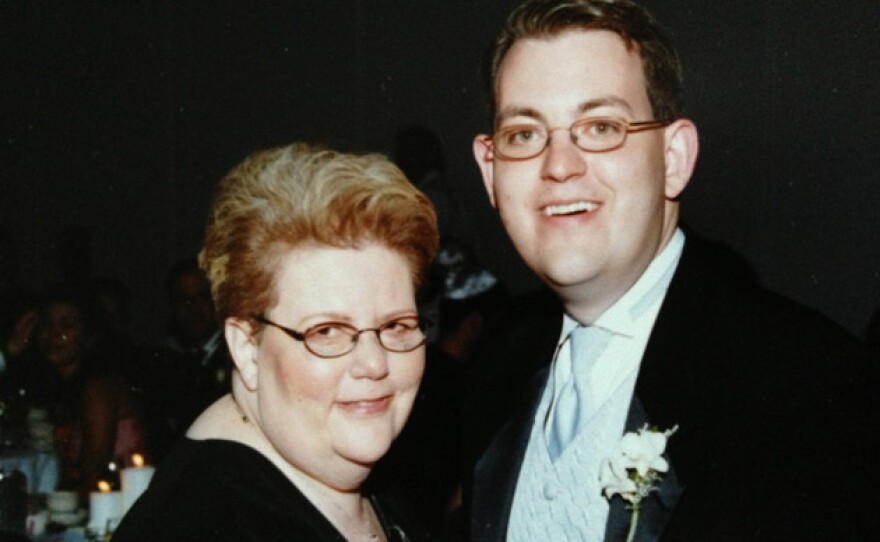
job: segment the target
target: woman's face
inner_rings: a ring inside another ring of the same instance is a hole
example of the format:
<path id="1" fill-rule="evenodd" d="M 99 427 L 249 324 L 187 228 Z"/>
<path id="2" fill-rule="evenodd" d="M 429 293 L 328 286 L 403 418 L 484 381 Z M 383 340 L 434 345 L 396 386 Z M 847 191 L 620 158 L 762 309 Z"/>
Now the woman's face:
<path id="1" fill-rule="evenodd" d="M 83 334 L 84 327 L 80 311 L 75 306 L 61 302 L 55 302 L 48 306 L 42 318 L 39 337 L 40 350 L 47 361 L 59 370 L 74 368 L 79 363 L 82 352 L 84 335 Z"/>
<path id="2" fill-rule="evenodd" d="M 352 467 L 370 466 L 383 456 L 402 428 L 410 412 L 424 368 L 424 346 L 405 353 L 390 352 L 381 347 L 374 332 L 361 333 L 354 351 L 333 359 L 320 358 L 307 350 L 303 342 L 295 340 L 278 328 L 267 325 L 253 347 L 255 378 L 244 377 L 249 386 L 255 382 L 258 422 L 263 432 L 288 463 L 325 483 L 345 485 L 335 478 Z M 398 253 L 380 245 L 371 244 L 359 249 L 306 245 L 290 250 L 281 258 L 276 277 L 278 304 L 263 315 L 274 322 L 301 332 L 323 322 L 344 322 L 358 329 L 375 328 L 393 319 L 417 314 L 411 271 L 405 259 Z"/>

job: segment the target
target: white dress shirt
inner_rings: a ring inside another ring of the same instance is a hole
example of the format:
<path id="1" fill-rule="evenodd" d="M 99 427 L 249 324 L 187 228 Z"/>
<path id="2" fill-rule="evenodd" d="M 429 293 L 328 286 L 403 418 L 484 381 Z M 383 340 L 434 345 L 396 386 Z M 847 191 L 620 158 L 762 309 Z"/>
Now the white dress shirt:
<path id="1" fill-rule="evenodd" d="M 629 290 L 598 318 L 593 325 L 610 331 L 613 335 L 607 347 L 596 360 L 572 360 L 568 340 L 571 330 L 581 324 L 565 315 L 556 356 L 537 411 L 513 501 L 507 539 L 511 541 L 558 540 L 602 541 L 608 514 L 608 503 L 601 495 L 598 475 L 601 463 L 614 451 L 623 432 L 642 356 L 664 297 L 681 255 L 685 240 L 683 232 L 677 229 L 670 242 Z M 548 423 L 560 389 L 573 372 L 557 367 L 566 362 L 574 367 L 574 378 L 584 378 L 587 371 L 592 374 L 588 381 L 595 407 L 586 427 L 556 461 L 552 461 L 547 450 Z"/>

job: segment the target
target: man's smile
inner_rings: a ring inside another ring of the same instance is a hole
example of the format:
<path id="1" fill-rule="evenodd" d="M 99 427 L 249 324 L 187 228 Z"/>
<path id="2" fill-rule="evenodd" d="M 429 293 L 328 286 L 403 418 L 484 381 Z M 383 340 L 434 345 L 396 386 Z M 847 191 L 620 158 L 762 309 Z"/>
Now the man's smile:
<path id="1" fill-rule="evenodd" d="M 553 205 L 549 205 L 543 208 L 543 215 L 548 216 L 569 215 L 584 212 L 591 212 L 598 209 L 599 205 L 597 202 L 589 201 L 579 201 L 573 203 Z"/>

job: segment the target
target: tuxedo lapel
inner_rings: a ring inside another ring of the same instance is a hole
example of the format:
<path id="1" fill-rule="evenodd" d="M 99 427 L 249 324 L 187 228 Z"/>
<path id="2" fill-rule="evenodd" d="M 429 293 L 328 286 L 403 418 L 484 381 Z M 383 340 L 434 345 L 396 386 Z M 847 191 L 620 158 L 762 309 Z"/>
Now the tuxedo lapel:
<path id="1" fill-rule="evenodd" d="M 680 402 L 680 398 L 690 396 L 686 392 L 697 378 L 693 356 L 695 343 L 701 335 L 694 322 L 711 323 L 700 317 L 705 312 L 706 294 L 702 267 L 692 245 L 699 242 L 689 237 L 685 244 L 681 259 L 668 289 L 644 353 L 634 394 L 625 426 L 625 432 L 635 431 L 647 424 L 664 431 L 678 424 L 699 426 L 700 406 Z M 676 439 L 672 438 L 665 454 L 670 466 L 658 489 L 643 501 L 635 540 L 642 542 L 659 540 L 686 488 L 676 472 Z M 623 499 L 616 497 L 611 500 L 605 540 L 612 541 L 626 540 L 632 513 Z M 695 427 L 684 427 L 685 432 Z"/>
<path id="2" fill-rule="evenodd" d="M 635 541 L 658 540 L 669 523 L 687 485 L 688 462 L 701 458 L 704 452 L 698 449 L 700 440 L 692 438 L 693 433 L 701 433 L 705 424 L 711 424 L 703 395 L 712 393 L 707 387 L 707 380 L 701 369 L 715 353 L 711 344 L 712 328 L 716 323 L 708 308 L 714 301 L 711 282 L 707 279 L 698 239 L 688 237 L 679 265 L 669 287 L 646 347 L 626 425 L 626 431 L 633 431 L 647 424 L 664 431 L 678 425 L 677 437 L 670 438 L 665 455 L 670 465 L 659 488 L 644 502 Z M 613 499 L 606 541 L 625 540 L 631 514 L 620 499 Z M 611 537 L 612 526 L 616 529 Z"/>
<path id="3" fill-rule="evenodd" d="M 674 461 L 667 452 L 666 456 L 669 463 L 669 469 L 662 479 L 658 491 L 651 493 L 642 503 L 636 534 L 634 541 L 639 542 L 653 542 L 659 540 L 684 489 L 675 474 Z M 606 528 L 605 540 L 610 542 L 625 541 L 630 525 L 632 513 L 627 502 L 615 495 L 610 501 L 608 521 Z M 633 396 L 625 427 L 625 432 L 632 432 L 650 424 L 650 420 L 637 396 Z"/>

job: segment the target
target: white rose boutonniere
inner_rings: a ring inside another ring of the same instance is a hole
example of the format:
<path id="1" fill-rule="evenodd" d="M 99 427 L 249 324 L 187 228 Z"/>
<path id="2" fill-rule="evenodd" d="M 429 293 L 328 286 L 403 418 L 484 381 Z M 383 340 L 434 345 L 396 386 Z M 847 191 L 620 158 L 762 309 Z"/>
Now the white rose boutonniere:
<path id="1" fill-rule="evenodd" d="M 642 500 L 658 488 L 659 483 L 662 479 L 661 473 L 667 472 L 669 467 L 668 462 L 662 457 L 669 439 L 677 430 L 678 426 L 662 432 L 654 428 L 649 429 L 647 425 L 635 432 L 629 432 L 624 434 L 614 455 L 602 463 L 600 474 L 600 482 L 604 495 L 610 501 L 615 494 L 629 502 L 632 514 L 627 542 L 632 542 L 635 534 Z"/>

